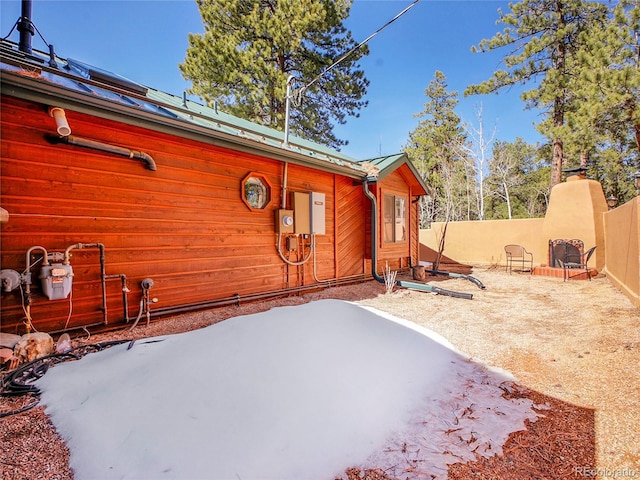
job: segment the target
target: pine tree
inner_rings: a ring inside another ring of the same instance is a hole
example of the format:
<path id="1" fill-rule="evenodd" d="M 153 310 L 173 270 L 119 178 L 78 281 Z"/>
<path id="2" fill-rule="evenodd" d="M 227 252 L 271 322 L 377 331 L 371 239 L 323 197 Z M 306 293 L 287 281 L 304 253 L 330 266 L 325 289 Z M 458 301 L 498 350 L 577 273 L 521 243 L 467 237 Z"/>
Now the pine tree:
<path id="1" fill-rule="evenodd" d="M 634 0 L 629 2 L 625 0 L 616 5 L 606 23 L 598 25 L 583 34 L 573 82 L 573 91 L 576 98 L 576 108 L 568 113 L 564 136 L 589 154 L 590 177 L 600 180 L 607 195 L 613 195 L 623 202 L 636 194 L 633 187 L 633 173 L 640 165 L 640 48 L 638 36 L 640 29 L 640 5 Z"/>
<path id="2" fill-rule="evenodd" d="M 422 118 L 415 129 L 410 133 L 408 142 L 404 150 L 413 161 L 424 180 L 431 189 L 431 194 L 428 199 L 423 199 L 421 205 L 421 226 L 426 226 L 430 221 L 443 220 L 459 220 L 464 218 L 464 208 L 460 201 L 465 191 L 452 192 L 451 188 L 464 188 L 464 165 L 456 160 L 457 146 L 466 142 L 465 135 L 460 118 L 454 111 L 458 103 L 457 92 L 447 92 L 446 76 L 441 72 L 436 70 L 434 77 L 424 92 L 428 100 L 424 105 L 424 110 L 415 116 Z"/>
<path id="3" fill-rule="evenodd" d="M 532 82 L 536 84 L 535 88 L 524 93 L 522 97 L 528 108 L 536 107 L 548 112 L 548 120 L 540 125 L 541 132 L 552 140 L 553 148 L 550 181 L 551 187 L 560 182 L 564 158 L 563 139 L 561 135 L 566 113 L 574 107 L 574 98 L 571 90 L 572 70 L 576 63 L 576 55 L 580 49 L 581 33 L 589 30 L 591 26 L 604 23 L 608 9 L 604 4 L 594 1 L 572 0 L 524 0 L 510 5 L 512 12 L 503 16 L 502 11 L 498 22 L 506 25 L 504 31 L 487 40 L 482 40 L 475 50 L 482 52 L 510 46 L 512 52 L 504 57 L 506 70 L 497 70 L 490 79 L 480 84 L 468 86 L 464 94 L 477 94 L 495 92 L 505 87 Z"/>
<path id="4" fill-rule="evenodd" d="M 209 104 L 216 103 L 228 113 L 278 129 L 284 130 L 285 103 L 288 76 L 293 75 L 298 87 L 306 85 L 322 73 L 337 59 L 357 45 L 343 23 L 348 16 L 352 0 L 197 0 L 204 27 L 204 34 L 190 34 L 185 61 L 180 66 L 184 78 L 193 82 L 189 92 L 200 96 Z M 293 134 L 337 148 L 347 142 L 336 138 L 333 132 L 333 123 L 344 124 L 348 116 L 358 116 L 358 111 L 368 103 L 362 99 L 369 84 L 357 62 L 369 50 L 363 45 L 311 86 L 291 109 L 290 127 Z"/>

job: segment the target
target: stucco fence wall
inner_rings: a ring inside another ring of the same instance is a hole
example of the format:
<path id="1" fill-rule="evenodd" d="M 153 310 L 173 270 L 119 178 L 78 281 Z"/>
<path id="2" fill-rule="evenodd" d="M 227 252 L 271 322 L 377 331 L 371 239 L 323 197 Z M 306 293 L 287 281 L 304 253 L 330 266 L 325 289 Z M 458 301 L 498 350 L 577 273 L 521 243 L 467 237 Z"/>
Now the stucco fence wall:
<path id="1" fill-rule="evenodd" d="M 533 254 L 534 265 L 546 264 L 547 250 L 547 245 L 542 243 L 540 237 L 543 225 L 545 219 L 519 219 L 515 220 L 500 220 L 451 222 L 447 224 L 444 254 L 458 262 L 473 265 L 499 265 L 504 266 L 506 261 L 504 246 L 508 244 L 520 244 Z M 442 236 L 445 224 L 441 222 L 433 222 L 431 229 L 420 229 L 420 242 L 437 251 L 440 240 Z"/>
<path id="2" fill-rule="evenodd" d="M 606 264 L 606 273 L 611 282 L 626 294 L 633 301 L 635 305 L 640 307 L 640 232 L 639 228 L 640 222 L 640 196 L 603 215 L 604 217 Z"/>
<path id="3" fill-rule="evenodd" d="M 520 244 L 533 254 L 534 265 L 546 265 L 548 261 L 549 226 L 545 226 L 545 219 L 518 219 L 514 220 L 498 220 L 450 222 L 447 226 L 444 254 L 461 263 L 480 266 L 496 265 L 502 267 L 506 264 L 504 246 L 508 244 Z M 640 196 L 613 210 L 601 213 L 602 222 L 594 222 L 601 224 L 604 233 L 602 242 L 598 241 L 597 258 L 593 258 L 589 264 L 606 273 L 612 283 L 625 293 L 636 305 L 640 306 L 640 268 L 639 231 L 640 215 L 639 210 Z M 442 222 L 434 222 L 431 229 L 421 229 L 419 242 L 437 251 L 444 226 Z M 579 238 L 569 234 L 567 238 Z M 585 249 L 590 246 L 585 240 Z"/>

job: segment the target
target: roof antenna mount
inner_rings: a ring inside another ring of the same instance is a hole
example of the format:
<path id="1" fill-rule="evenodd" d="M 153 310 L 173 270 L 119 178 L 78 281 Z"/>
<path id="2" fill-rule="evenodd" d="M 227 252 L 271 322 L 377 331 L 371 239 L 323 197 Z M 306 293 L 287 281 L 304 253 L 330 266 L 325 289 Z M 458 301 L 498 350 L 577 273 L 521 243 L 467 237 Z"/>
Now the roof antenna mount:
<path id="1" fill-rule="evenodd" d="M 32 0 L 22 0 L 21 7 L 21 17 L 18 22 L 17 27 L 20 34 L 19 43 L 19 50 L 30 55 L 32 54 L 32 48 L 31 37 L 35 35 L 35 28 L 31 20 Z"/>

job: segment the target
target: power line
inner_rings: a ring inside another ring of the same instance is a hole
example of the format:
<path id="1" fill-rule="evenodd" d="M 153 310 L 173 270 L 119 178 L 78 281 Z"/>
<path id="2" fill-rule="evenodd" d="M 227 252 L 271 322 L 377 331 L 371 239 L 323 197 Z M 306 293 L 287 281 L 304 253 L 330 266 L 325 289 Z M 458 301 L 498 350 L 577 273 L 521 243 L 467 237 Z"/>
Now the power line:
<path id="1" fill-rule="evenodd" d="M 331 65 L 318 75 L 309 83 L 301 88 L 297 93 L 298 98 L 301 98 L 305 90 L 307 89 L 315 83 L 360 47 L 365 44 L 398 19 L 419 2 L 421 0 L 414 0 L 413 2 L 385 24 L 364 40 L 351 49 L 343 55 Z M 285 102 L 286 103 L 285 120 L 284 146 L 288 148 L 289 144 L 288 138 L 289 134 L 290 107 L 291 95 L 291 87 L 292 81 L 296 78 L 292 75 L 290 75 L 287 80 L 287 90 Z"/>
<path id="2" fill-rule="evenodd" d="M 420 1 L 418 0 L 414 0 L 413 2 L 385 24 L 364 40 L 350 50 L 328 67 L 305 86 L 300 89 L 299 95 L 301 96 L 303 92 L 315 83 L 327 73 L 333 69 L 355 51 L 361 47 L 402 16 Z"/>

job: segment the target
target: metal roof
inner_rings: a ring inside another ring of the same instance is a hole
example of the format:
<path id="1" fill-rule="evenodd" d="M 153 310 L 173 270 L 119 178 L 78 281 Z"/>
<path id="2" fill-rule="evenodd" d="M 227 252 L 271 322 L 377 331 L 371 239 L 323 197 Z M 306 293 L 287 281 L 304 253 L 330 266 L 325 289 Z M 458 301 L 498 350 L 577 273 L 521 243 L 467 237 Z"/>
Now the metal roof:
<path id="1" fill-rule="evenodd" d="M 427 194 L 429 189 L 424 180 L 408 157 L 407 153 L 401 153 L 397 154 L 389 155 L 366 160 L 359 162 L 362 164 L 368 164 L 377 169 L 377 179 L 382 180 L 395 171 L 403 165 L 406 165 L 411 171 L 416 180 L 417 185 Z"/>
<path id="2" fill-rule="evenodd" d="M 74 59 L 50 58 L 48 54 L 34 50 L 30 55 L 19 51 L 16 43 L 2 39 L 0 43 L 0 67 L 3 92 L 24 98 L 44 103 L 56 101 L 63 107 L 128 123 L 148 125 L 149 121 L 157 129 L 186 137 L 215 139 L 215 143 L 233 144 L 234 148 L 261 154 L 279 160 L 306 165 L 360 179 L 375 177 L 380 173 L 391 171 L 405 163 L 409 165 L 419 183 L 423 181 L 405 154 L 401 154 L 364 161 L 359 161 L 331 148 L 294 136 L 289 136 L 289 147 L 284 147 L 284 133 L 277 130 L 224 113 L 218 109 L 203 105 L 191 100 L 141 85 L 124 77 Z"/>

